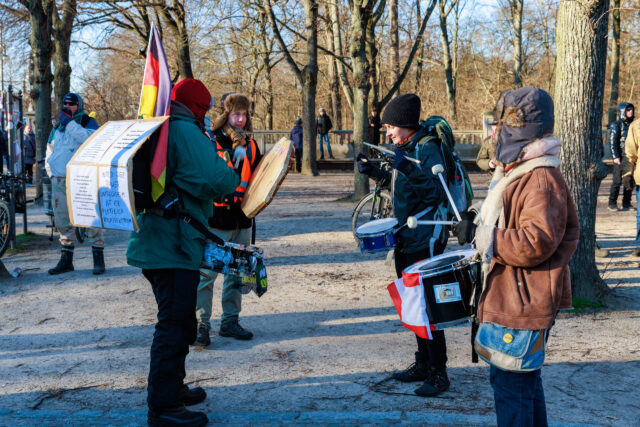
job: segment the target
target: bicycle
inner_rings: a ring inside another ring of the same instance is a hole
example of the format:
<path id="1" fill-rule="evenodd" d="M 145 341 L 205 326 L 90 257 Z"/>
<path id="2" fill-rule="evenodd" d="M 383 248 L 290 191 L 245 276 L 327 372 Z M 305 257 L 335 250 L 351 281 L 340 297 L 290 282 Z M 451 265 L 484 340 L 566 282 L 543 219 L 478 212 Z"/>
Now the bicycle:
<path id="1" fill-rule="evenodd" d="M 390 217 L 394 217 L 392 199 L 389 183 L 384 183 L 379 180 L 374 180 L 375 184 L 374 189 L 368 194 L 362 198 L 354 210 L 352 216 L 352 232 L 356 241 L 358 241 L 355 231 L 359 226 L 373 220 Z M 383 170 L 391 172 L 389 159 L 383 158 L 379 166 Z"/>
<path id="2" fill-rule="evenodd" d="M 24 213 L 26 206 L 26 198 L 24 190 L 24 177 L 2 173 L 0 176 L 0 257 L 4 254 L 9 244 L 12 228 L 13 230 L 15 218 L 11 215 L 10 206 L 12 195 L 12 187 L 13 185 L 14 205 L 15 213 Z"/>

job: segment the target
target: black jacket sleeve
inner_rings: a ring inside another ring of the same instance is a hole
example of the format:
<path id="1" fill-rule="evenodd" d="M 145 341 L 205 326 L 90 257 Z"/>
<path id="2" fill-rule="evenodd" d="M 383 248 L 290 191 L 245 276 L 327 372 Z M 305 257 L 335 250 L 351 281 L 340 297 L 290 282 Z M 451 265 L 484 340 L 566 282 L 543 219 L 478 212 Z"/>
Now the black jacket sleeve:
<path id="1" fill-rule="evenodd" d="M 609 129 L 609 135 L 610 147 L 613 159 L 622 157 L 621 154 L 620 144 L 621 130 L 620 125 L 618 121 L 615 121 L 610 124 Z"/>

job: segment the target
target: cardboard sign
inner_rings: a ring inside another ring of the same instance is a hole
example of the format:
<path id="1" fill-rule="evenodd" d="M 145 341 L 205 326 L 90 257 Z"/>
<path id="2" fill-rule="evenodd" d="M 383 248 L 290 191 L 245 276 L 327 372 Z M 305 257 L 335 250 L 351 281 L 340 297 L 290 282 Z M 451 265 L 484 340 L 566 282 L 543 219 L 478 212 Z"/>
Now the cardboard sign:
<path id="1" fill-rule="evenodd" d="M 291 159 L 293 142 L 283 136 L 275 145 L 261 160 L 257 167 L 247 188 L 245 196 L 241 204 L 241 207 L 245 215 L 249 218 L 253 218 L 265 208 L 272 200 L 285 177 L 289 171 Z"/>
<path id="2" fill-rule="evenodd" d="M 75 226 L 135 231 L 139 228 L 136 219 L 132 179 L 133 159 L 135 154 L 168 119 L 168 115 L 148 119 L 107 122 L 90 136 L 76 152 L 67 165 L 66 187 L 70 221 Z"/>

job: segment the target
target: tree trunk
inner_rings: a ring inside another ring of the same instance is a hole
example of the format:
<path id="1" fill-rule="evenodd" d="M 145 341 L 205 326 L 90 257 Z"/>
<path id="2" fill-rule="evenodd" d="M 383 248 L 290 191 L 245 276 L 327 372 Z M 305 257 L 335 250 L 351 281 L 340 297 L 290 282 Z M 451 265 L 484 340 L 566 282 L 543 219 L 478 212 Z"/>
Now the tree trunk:
<path id="1" fill-rule="evenodd" d="M 400 73 L 399 37 L 398 22 L 398 0 L 389 0 L 389 21 L 391 60 L 391 68 L 394 81 L 398 80 Z M 399 89 L 397 94 L 400 94 Z"/>
<path id="2" fill-rule="evenodd" d="M 328 60 L 328 79 L 330 87 L 330 96 L 331 110 L 333 114 L 332 121 L 335 129 L 342 129 L 342 102 L 340 92 L 340 85 L 338 77 L 338 71 L 335 57 L 329 55 Z M 333 26 L 329 24 L 326 32 L 327 44 L 328 50 L 332 52 L 336 55 L 342 55 L 342 52 L 337 52 L 334 41 Z"/>
<path id="3" fill-rule="evenodd" d="M 447 16 L 449 12 L 444 12 L 447 4 L 446 0 L 440 0 L 440 10 L 439 19 L 441 34 L 441 40 L 443 52 L 443 60 L 447 92 L 447 97 L 449 108 L 450 119 L 451 123 L 455 124 L 457 120 L 456 89 L 456 85 L 454 76 L 453 61 L 447 27 Z M 453 56 L 457 54 L 457 52 L 453 52 Z"/>
<path id="4" fill-rule="evenodd" d="M 366 41 L 368 24 L 372 17 L 371 10 L 364 7 L 360 7 L 359 2 L 353 2 L 351 14 L 350 54 L 353 70 L 353 136 L 354 150 L 355 154 L 365 152 L 363 142 L 367 139 L 368 127 L 368 97 L 370 89 L 370 79 L 371 65 L 367 58 L 367 45 Z M 358 199 L 364 197 L 369 191 L 369 177 L 358 172 L 356 163 L 354 161 L 354 197 Z"/>
<path id="5" fill-rule="evenodd" d="M 307 40 L 306 46 L 307 65 L 301 70 L 302 96 L 303 130 L 303 141 L 302 174 L 317 176 L 318 174 L 316 159 L 316 137 L 315 114 L 315 102 L 318 70 L 317 61 L 317 19 L 318 7 L 315 0 L 304 0 L 306 36 Z"/>
<path id="6" fill-rule="evenodd" d="M 53 58 L 54 73 L 53 77 L 54 85 L 54 104 L 60 106 L 62 103 L 62 99 L 70 90 L 70 77 L 72 71 L 69 60 L 70 43 L 74 20 L 77 12 L 76 7 L 77 5 L 75 0 L 65 0 L 61 10 L 63 16 L 59 16 L 60 11 L 55 11 L 52 18 L 54 47 Z"/>
<path id="7" fill-rule="evenodd" d="M 190 53 L 189 39 L 186 21 L 186 17 L 183 0 L 171 0 L 171 5 L 168 5 L 165 0 L 162 3 L 155 5 L 157 11 L 162 17 L 164 22 L 169 28 L 175 38 L 178 74 L 182 78 L 193 78 L 193 73 L 191 64 Z"/>
<path id="8" fill-rule="evenodd" d="M 600 158 L 602 140 L 601 127 L 607 50 L 606 45 L 609 0 L 575 0 L 560 2 L 557 21 L 557 68 L 555 92 L 555 134 L 564 144 L 561 154 L 561 167 L 577 209 L 580 220 L 580 237 L 577 249 L 570 262 L 573 297 L 592 300 L 602 297 L 608 288 L 600 277 L 595 262 L 595 224 L 597 192 L 605 170 Z"/>
<path id="9" fill-rule="evenodd" d="M 620 56 L 620 36 L 621 32 L 620 11 L 620 0 L 613 0 L 612 11 L 612 26 L 613 42 L 611 52 L 611 78 L 610 76 L 611 89 L 608 108 L 608 124 L 616 120 L 617 120 L 617 108 L 619 92 L 619 78 Z"/>
<path id="10" fill-rule="evenodd" d="M 513 47 L 514 65 L 513 69 L 514 87 L 518 88 L 522 86 L 522 81 L 521 77 L 523 60 L 522 55 L 522 28 L 523 6 L 524 0 L 511 0 L 510 3 L 511 7 L 512 23 L 514 35 Z"/>
<path id="11" fill-rule="evenodd" d="M 43 171 L 42 167 L 46 152 L 46 146 L 51 128 L 51 101 L 52 83 L 51 60 L 53 47 L 51 39 L 51 20 L 54 10 L 54 3 L 48 1 L 43 3 L 38 0 L 30 0 L 28 6 L 30 13 L 30 18 L 31 33 L 29 41 L 32 51 L 33 66 L 30 81 L 32 90 L 30 95 L 33 100 L 35 107 L 36 164 L 35 173 L 36 198 L 40 198 L 42 194 L 41 180 Z"/>
<path id="12" fill-rule="evenodd" d="M 416 74 L 414 88 L 414 92 L 418 93 L 422 83 L 422 75 L 424 64 L 424 53 L 425 51 L 424 46 L 425 42 L 422 38 L 418 49 L 418 56 L 416 60 Z M 419 27 L 421 18 L 421 0 L 416 0 L 416 7 L 417 23 Z"/>

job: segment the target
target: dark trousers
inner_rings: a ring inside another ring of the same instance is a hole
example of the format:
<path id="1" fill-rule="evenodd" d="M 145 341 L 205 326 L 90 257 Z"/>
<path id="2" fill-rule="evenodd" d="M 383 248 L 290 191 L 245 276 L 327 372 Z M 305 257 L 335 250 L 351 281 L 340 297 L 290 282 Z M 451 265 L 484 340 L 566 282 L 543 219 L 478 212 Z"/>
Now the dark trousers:
<path id="1" fill-rule="evenodd" d="M 432 331 L 432 340 L 422 338 L 416 335 L 419 357 L 426 361 L 432 366 L 436 368 L 444 368 L 447 362 L 446 347 L 446 341 L 444 331 Z M 402 271 L 407 267 L 421 260 L 431 257 L 429 247 L 420 251 L 411 253 L 403 253 L 397 247 L 394 253 L 396 272 L 399 279 L 402 275 Z M 436 244 L 434 248 L 434 255 L 441 254 L 444 250 L 445 244 Z"/>
<path id="2" fill-rule="evenodd" d="M 142 271 L 151 284 L 158 307 L 157 321 L 150 353 L 150 367 L 148 381 L 148 394 L 147 401 L 150 408 L 161 411 L 168 408 L 179 406 L 185 378 L 185 359 L 189 351 L 189 344 L 195 341 L 197 324 L 195 314 L 197 288 L 199 281 L 199 270 L 169 269 L 155 269 Z"/>
<path id="3" fill-rule="evenodd" d="M 32 183 L 33 179 L 33 164 L 25 164 L 26 180 L 27 183 Z"/>
<path id="4" fill-rule="evenodd" d="M 509 372 L 490 366 L 490 381 L 493 388 L 498 427 L 547 427 L 547 419 L 545 399 L 541 378 L 541 370 L 525 373 Z"/>
<path id="5" fill-rule="evenodd" d="M 617 205 L 617 200 L 620 192 L 622 176 L 621 165 L 613 164 L 612 184 L 610 189 L 609 202 L 609 206 L 613 206 Z M 632 190 L 629 190 L 623 187 L 623 192 L 622 207 L 630 207 L 631 205 Z"/>
<path id="6" fill-rule="evenodd" d="M 301 172 L 302 155 L 303 149 L 301 148 L 295 148 L 295 158 L 296 170 L 297 172 Z"/>

